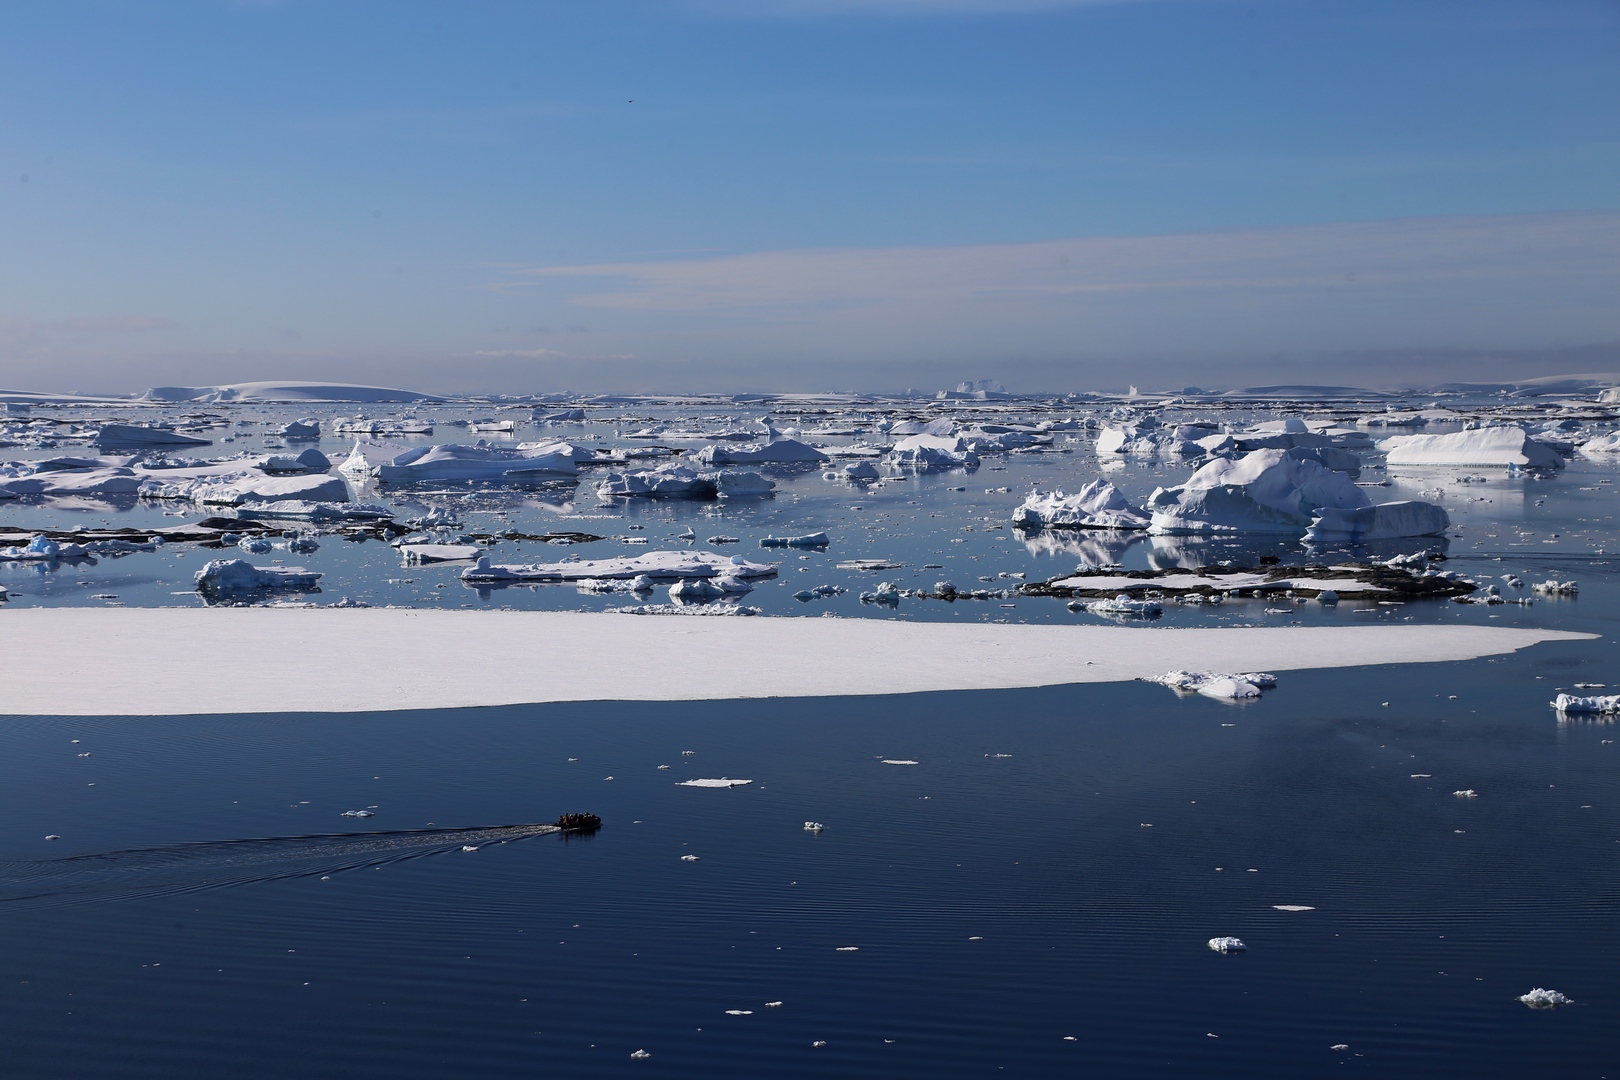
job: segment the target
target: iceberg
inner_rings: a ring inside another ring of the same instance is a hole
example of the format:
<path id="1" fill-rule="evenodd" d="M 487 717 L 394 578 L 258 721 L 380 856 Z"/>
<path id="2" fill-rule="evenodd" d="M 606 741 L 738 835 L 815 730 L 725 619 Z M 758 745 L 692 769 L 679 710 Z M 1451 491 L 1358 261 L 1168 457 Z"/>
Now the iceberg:
<path id="1" fill-rule="evenodd" d="M 316 586 L 323 574 L 300 567 L 257 567 L 244 560 L 212 560 L 193 575 L 199 591 L 217 595 L 238 594 L 281 589 L 310 589 Z"/>
<path id="2" fill-rule="evenodd" d="M 750 785 L 754 781 L 747 779 L 734 779 L 723 777 L 715 779 L 706 778 L 696 779 L 681 782 L 677 782 L 676 786 L 680 786 L 700 788 L 725 789 Z"/>
<path id="3" fill-rule="evenodd" d="M 1095 452 L 1099 455 L 1121 455 L 1163 457 L 1196 457 L 1205 455 L 1206 451 L 1196 440 L 1217 434 L 1213 428 L 1205 425 L 1188 425 L 1166 426 L 1154 417 L 1144 417 L 1134 422 L 1119 427 L 1107 426 L 1100 432 L 1095 444 Z"/>
<path id="4" fill-rule="evenodd" d="M 97 431 L 93 441 L 98 448 L 189 447 L 210 445 L 211 441 L 181 434 L 170 429 L 140 425 L 104 424 Z"/>
<path id="5" fill-rule="evenodd" d="M 413 448 L 377 465 L 376 476 L 384 483 L 406 483 L 422 481 L 518 479 L 528 476 L 553 475 L 574 476 L 578 471 L 571 448 L 568 452 L 554 451 L 547 447 L 523 450 L 501 448 L 480 444 L 444 444 Z"/>
<path id="6" fill-rule="evenodd" d="M 1208 947 L 1214 951 L 1226 953 L 1246 950 L 1246 945 L 1237 937 L 1226 936 L 1213 938 L 1208 941 Z"/>
<path id="7" fill-rule="evenodd" d="M 587 578 L 630 579 L 643 574 L 653 581 L 731 577 L 744 580 L 776 576 L 777 564 L 751 563 L 739 556 L 728 557 L 709 550 L 648 552 L 639 556 L 593 560 L 574 560 L 550 564 L 498 565 L 481 556 L 476 565 L 463 571 L 462 579 L 472 583 L 521 581 L 550 582 L 578 581 Z"/>
<path id="8" fill-rule="evenodd" d="M 1584 456 L 1594 456 L 1620 454 L 1620 430 L 1591 439 L 1581 444 L 1577 450 Z"/>
<path id="9" fill-rule="evenodd" d="M 774 489 L 775 484 L 756 473 L 698 472 L 688 466 L 671 464 L 658 469 L 627 473 L 609 472 L 597 486 L 597 493 L 600 498 L 629 497 L 708 499 L 712 498 L 767 495 Z"/>
<path id="10" fill-rule="evenodd" d="M 1535 988 L 1517 999 L 1533 1009 L 1553 1009 L 1573 1003 L 1569 997 L 1558 991 L 1541 988 Z"/>
<path id="11" fill-rule="evenodd" d="M 477 545 L 463 544 L 414 543 L 397 545 L 397 549 L 405 558 L 408 563 L 416 564 L 420 563 L 474 560 L 485 554 L 486 549 Z"/>
<path id="12" fill-rule="evenodd" d="M 289 501 L 340 503 L 349 501 L 348 485 L 341 477 L 324 474 L 285 476 L 270 476 L 256 470 L 231 474 L 199 469 L 195 470 L 166 470 L 146 473 L 138 492 L 144 497 L 158 499 L 186 499 L 205 504 L 235 505 Z"/>
<path id="13" fill-rule="evenodd" d="M 316 448 L 310 447 L 295 457 L 274 455 L 258 460 L 255 464 L 256 468 L 269 473 L 327 473 L 331 467 L 329 459 Z"/>
<path id="14" fill-rule="evenodd" d="M 896 441 L 886 458 L 887 463 L 898 467 L 917 471 L 978 466 L 980 462 L 979 456 L 960 437 L 918 434 Z"/>
<path id="15" fill-rule="evenodd" d="M 320 435 L 319 419 L 312 417 L 305 417 L 282 426 L 276 433 L 284 438 L 298 440 L 318 439 Z"/>
<path id="16" fill-rule="evenodd" d="M 32 495 L 53 496 L 134 494 L 139 491 L 142 481 L 130 468 L 101 468 L 97 469 L 50 471 L 8 479 L 0 479 L 0 499 Z"/>
<path id="17" fill-rule="evenodd" d="M 1162 614 L 1162 605 L 1157 601 L 1132 599 L 1128 594 L 1120 594 L 1113 598 L 1085 603 L 1075 601 L 1068 605 L 1071 610 L 1086 610 L 1094 614 L 1105 616 L 1145 618 L 1156 618 Z"/>
<path id="18" fill-rule="evenodd" d="M 1620 713 L 1620 695 L 1578 696 L 1561 692 L 1551 704 L 1553 708 L 1562 713 L 1597 715 L 1608 715 Z"/>
<path id="19" fill-rule="evenodd" d="M 1200 468 L 1180 487 L 1156 489 L 1148 503 L 1153 516 L 1149 532 L 1159 535 L 1243 533 L 1303 534 L 1323 508 L 1350 510 L 1371 506 L 1370 500 L 1348 475 L 1328 468 L 1297 450 L 1265 449 L 1251 452 L 1238 459 L 1216 458 Z"/>
<path id="20" fill-rule="evenodd" d="M 1151 515 L 1131 505 L 1111 482 L 1100 479 L 1091 482 L 1074 495 L 1066 495 L 1060 490 L 1048 495 L 1036 488 L 1013 513 L 1012 520 L 1015 525 L 1027 528 L 1119 529 L 1146 529 L 1151 523 Z"/>
<path id="21" fill-rule="evenodd" d="M 1358 544 L 1375 540 L 1442 535 L 1452 525 L 1449 516 L 1443 507 L 1427 502 L 1412 500 L 1386 503 L 1356 508 L 1325 507 L 1318 510 L 1304 538 L 1307 543 L 1347 543 Z"/>
<path id="22" fill-rule="evenodd" d="M 815 533 L 790 537 L 782 537 L 768 536 L 760 539 L 759 543 L 760 547 L 819 548 L 826 548 L 830 542 L 828 535 L 824 532 Z"/>
<path id="23" fill-rule="evenodd" d="M 1179 692 L 1193 692 L 1223 700 L 1242 700 L 1259 698 L 1262 690 L 1275 687 L 1277 679 L 1272 673 L 1252 672 L 1232 674 L 1198 671 L 1178 671 L 1169 672 L 1161 676 L 1144 680 L 1168 687 Z"/>
<path id="24" fill-rule="evenodd" d="M 1504 425 L 1477 428 L 1444 434 L 1396 436 L 1382 441 L 1379 445 L 1386 453 L 1388 465 L 1546 468 L 1551 469 L 1564 468 L 1563 460 L 1556 450 L 1535 440 L 1520 426 Z"/>
<path id="25" fill-rule="evenodd" d="M 807 444 L 791 438 L 778 438 L 765 443 L 733 446 L 714 444 L 703 447 L 692 455 L 692 460 L 700 464 L 712 466 L 769 464 L 820 463 L 828 460 L 827 454 Z"/>
<path id="26" fill-rule="evenodd" d="M 684 579 L 671 586 L 668 591 L 671 600 L 678 602 L 683 601 L 704 601 L 729 596 L 743 595 L 754 590 L 754 584 L 739 578 L 730 576 L 722 576 L 713 578 L 700 578 Z"/>

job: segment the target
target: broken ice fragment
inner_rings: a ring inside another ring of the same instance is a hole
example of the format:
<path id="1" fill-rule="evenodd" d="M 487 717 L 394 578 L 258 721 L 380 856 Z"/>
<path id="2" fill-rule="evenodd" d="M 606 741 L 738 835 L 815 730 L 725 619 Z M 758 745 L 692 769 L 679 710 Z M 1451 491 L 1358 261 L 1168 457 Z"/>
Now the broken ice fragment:
<path id="1" fill-rule="evenodd" d="M 752 784 L 753 780 L 723 778 L 702 778 L 679 782 L 675 786 L 682 786 L 702 788 L 730 788 Z"/>
<path id="2" fill-rule="evenodd" d="M 1541 988 L 1536 988 L 1519 997 L 1520 1001 L 1534 1009 L 1553 1009 L 1572 1003 L 1572 999 L 1560 992 Z"/>
<path id="3" fill-rule="evenodd" d="M 1227 936 L 1213 938 L 1208 941 L 1208 946 L 1211 950 L 1223 953 L 1246 950 L 1246 946 L 1239 938 Z"/>

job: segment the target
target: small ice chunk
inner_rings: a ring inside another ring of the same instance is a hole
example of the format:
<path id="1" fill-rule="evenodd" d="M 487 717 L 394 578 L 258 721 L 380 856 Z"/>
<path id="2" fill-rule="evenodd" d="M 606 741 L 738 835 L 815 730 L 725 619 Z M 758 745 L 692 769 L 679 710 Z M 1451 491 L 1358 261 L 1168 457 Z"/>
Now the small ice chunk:
<path id="1" fill-rule="evenodd" d="M 1620 713 L 1620 695 L 1589 696 L 1585 697 L 1560 693 L 1550 705 L 1561 713 L 1594 714 L 1607 714 Z"/>
<path id="2" fill-rule="evenodd" d="M 353 818 L 369 818 L 375 816 L 373 812 L 369 810 L 350 810 L 342 812 L 341 816 Z"/>
<path id="3" fill-rule="evenodd" d="M 825 827 L 823 824 L 813 821 L 806 821 L 803 826 L 804 830 L 816 833 L 823 831 Z"/>
<path id="4" fill-rule="evenodd" d="M 1224 700 L 1242 700 L 1258 698 L 1263 689 L 1274 687 L 1277 681 L 1275 674 L 1260 672 L 1251 672 L 1235 674 L 1189 671 L 1171 671 L 1162 676 L 1147 680 L 1181 692 L 1193 692 Z"/>
<path id="5" fill-rule="evenodd" d="M 474 845 L 463 845 L 462 850 L 464 852 L 475 852 L 479 850 L 479 847 Z"/>
<path id="6" fill-rule="evenodd" d="M 43 838 L 47 841 L 51 841 L 60 840 L 61 836 L 58 834 L 48 834 Z"/>
<path id="7" fill-rule="evenodd" d="M 1478 798 L 1478 793 L 1473 789 L 1463 789 L 1454 791 L 1453 795 L 1460 798 Z"/>
<path id="8" fill-rule="evenodd" d="M 734 1009 L 730 1010 L 726 1010 L 726 1015 L 735 1016 L 745 1016 L 753 1014 L 752 1010 L 745 1010 Z"/>
<path id="9" fill-rule="evenodd" d="M 1238 937 L 1215 937 L 1208 941 L 1208 946 L 1211 950 L 1224 953 L 1246 950 L 1246 946 Z"/>
<path id="10" fill-rule="evenodd" d="M 699 861 L 699 857 L 693 854 L 680 855 L 680 860 L 683 861 L 692 862 Z"/>
<path id="11" fill-rule="evenodd" d="M 702 778 L 679 782 L 675 785 L 700 788 L 729 788 L 748 785 L 754 782 L 748 779 L 733 779 L 726 777 L 720 778 Z"/>
<path id="12" fill-rule="evenodd" d="M 1284 904 L 1272 905 L 1275 910 L 1290 912 L 1296 912 L 1313 911 L 1317 909 L 1314 906 L 1306 905 Z"/>
<path id="13" fill-rule="evenodd" d="M 1573 1003 L 1571 999 L 1559 991 L 1540 988 L 1535 988 L 1517 999 L 1533 1009 L 1553 1009 Z"/>
<path id="14" fill-rule="evenodd" d="M 859 951 L 859 947 L 849 946 L 842 947 L 837 947 L 834 951 L 843 952 L 852 952 Z"/>
<path id="15" fill-rule="evenodd" d="M 775 1008 L 783 1006 L 784 1002 L 782 1001 L 771 1001 L 764 1003 L 764 1007 L 771 1008 Z"/>
<path id="16" fill-rule="evenodd" d="M 639 1049 L 631 1053 L 630 1058 L 637 1060 L 649 1059 L 652 1055 L 644 1049 Z"/>
<path id="17" fill-rule="evenodd" d="M 882 759 L 881 763 L 888 765 L 914 766 L 919 764 L 918 760 L 904 759 Z"/>

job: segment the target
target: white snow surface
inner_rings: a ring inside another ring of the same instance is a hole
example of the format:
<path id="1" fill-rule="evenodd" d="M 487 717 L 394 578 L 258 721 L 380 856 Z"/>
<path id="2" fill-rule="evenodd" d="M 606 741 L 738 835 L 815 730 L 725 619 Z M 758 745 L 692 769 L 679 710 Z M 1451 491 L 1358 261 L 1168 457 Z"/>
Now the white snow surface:
<path id="1" fill-rule="evenodd" d="M 1522 428 L 1510 424 L 1477 428 L 1443 434 L 1398 436 L 1385 440 L 1378 445 L 1386 451 L 1387 465 L 1429 465 L 1444 466 L 1562 468 L 1565 463 L 1556 451 L 1536 441 Z"/>
<path id="2" fill-rule="evenodd" d="M 1591 639 L 1593 635 L 1533 628 L 1462 625 L 1136 629 L 1108 626 L 925 623 L 833 618 L 624 618 L 613 613 L 222 607 L 218 608 L 28 608 L 6 611 L 0 621 L 0 653 L 8 660 L 4 713 L 15 715 L 154 715 L 359 712 L 590 700 L 662 701 L 889 694 L 1130 681 L 1178 669 L 1246 671 L 1260 660 L 1269 671 L 1464 660 L 1507 653 L 1539 643 Z M 635 679 L 578 678 L 626 656 L 635 657 Z"/>
<path id="3" fill-rule="evenodd" d="M 1012 514 L 1013 524 L 1029 528 L 1125 529 L 1130 530 L 1146 529 L 1151 522 L 1150 514 L 1130 504 L 1112 483 L 1101 478 L 1089 483 L 1074 495 L 1066 495 L 1060 490 L 1047 495 L 1036 488 Z"/>

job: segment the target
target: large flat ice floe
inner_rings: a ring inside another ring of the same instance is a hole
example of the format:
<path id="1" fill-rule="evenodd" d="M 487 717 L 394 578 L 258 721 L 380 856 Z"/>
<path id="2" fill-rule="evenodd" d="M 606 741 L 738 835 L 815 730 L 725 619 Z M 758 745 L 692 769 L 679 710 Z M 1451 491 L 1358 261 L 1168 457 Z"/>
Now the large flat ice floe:
<path id="1" fill-rule="evenodd" d="M 0 616 L 0 648 L 10 674 L 0 709 L 11 715 L 153 715 L 378 711 L 591 700 L 661 701 L 886 694 L 1128 681 L 1178 670 L 1248 671 L 1260 663 L 1269 671 L 1464 660 L 1593 635 L 1521 627 L 1443 626 L 1136 629 L 1100 626 L 910 623 L 873 619 L 771 618 L 731 619 L 627 618 L 611 613 L 386 609 L 168 608 L 144 609 L 27 608 Z M 581 678 L 581 673 L 618 669 L 633 663 L 634 679 Z"/>
<path id="2" fill-rule="evenodd" d="M 1458 466 L 1483 467 L 1564 468 L 1564 462 L 1556 451 L 1532 438 L 1523 428 L 1511 425 L 1499 425 L 1434 435 L 1425 434 L 1393 437 L 1379 444 L 1386 452 L 1387 464 L 1393 466 Z"/>

